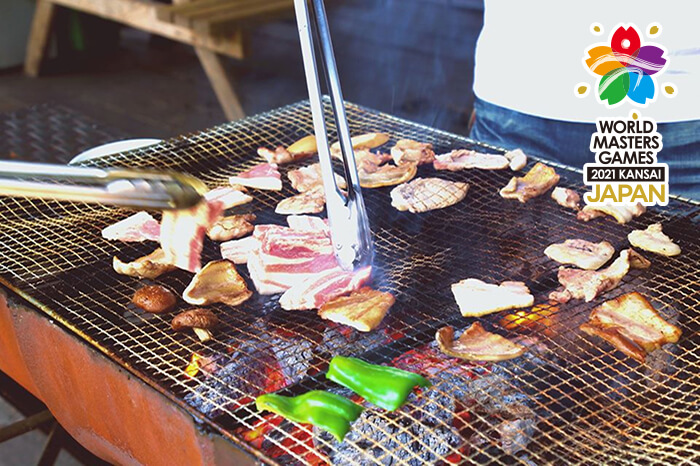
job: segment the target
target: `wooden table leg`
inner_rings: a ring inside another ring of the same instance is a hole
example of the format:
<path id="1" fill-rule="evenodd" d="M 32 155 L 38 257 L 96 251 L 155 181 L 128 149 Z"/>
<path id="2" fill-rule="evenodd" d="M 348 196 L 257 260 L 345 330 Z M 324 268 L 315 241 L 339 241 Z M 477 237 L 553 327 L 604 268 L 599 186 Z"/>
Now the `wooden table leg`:
<path id="1" fill-rule="evenodd" d="M 216 53 L 210 50 L 200 47 L 195 47 L 195 51 L 213 88 L 219 102 L 226 116 L 230 120 L 236 120 L 245 117 L 245 113 L 241 105 L 232 83 L 225 70 L 220 56 Z"/>
<path id="2" fill-rule="evenodd" d="M 38 77 L 41 63 L 47 48 L 53 17 L 55 13 L 56 5 L 50 0 L 37 0 L 35 12 L 33 18 L 32 25 L 27 47 L 24 69 L 26 74 L 33 77 Z"/>

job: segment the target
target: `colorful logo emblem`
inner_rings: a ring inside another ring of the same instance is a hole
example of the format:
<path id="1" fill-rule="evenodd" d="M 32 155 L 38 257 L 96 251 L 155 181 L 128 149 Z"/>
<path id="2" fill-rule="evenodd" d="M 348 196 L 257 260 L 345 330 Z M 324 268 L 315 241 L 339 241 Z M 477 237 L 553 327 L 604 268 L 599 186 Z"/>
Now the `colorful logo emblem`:
<path id="1" fill-rule="evenodd" d="M 667 60 L 664 56 L 666 52 L 662 46 L 650 42 L 642 43 L 642 39 L 636 27 L 630 24 L 628 27 L 620 26 L 612 33 L 609 44 L 596 44 L 586 50 L 585 65 L 591 72 L 600 77 L 597 87 L 597 92 L 599 100 L 612 107 L 622 104 L 626 98 L 637 104 L 644 106 L 655 100 L 657 93 L 657 87 L 654 76 L 662 73 L 667 65 Z"/>

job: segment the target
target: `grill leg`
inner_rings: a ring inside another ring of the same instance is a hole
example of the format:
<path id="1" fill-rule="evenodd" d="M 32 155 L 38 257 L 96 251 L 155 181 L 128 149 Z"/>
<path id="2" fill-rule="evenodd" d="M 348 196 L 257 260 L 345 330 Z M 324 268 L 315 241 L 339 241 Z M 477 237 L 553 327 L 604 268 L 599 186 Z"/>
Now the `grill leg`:
<path id="1" fill-rule="evenodd" d="M 0 428 L 0 443 L 2 443 L 16 437 L 33 430 L 39 427 L 46 422 L 54 418 L 48 409 L 4 427 Z"/>
<path id="2" fill-rule="evenodd" d="M 66 435 L 65 431 L 58 422 L 54 422 L 45 445 L 41 456 L 36 466 L 53 466 L 63 446 Z"/>
<path id="3" fill-rule="evenodd" d="M 50 0 L 37 0 L 29 38 L 25 60 L 25 72 L 28 76 L 35 77 L 39 76 L 40 66 L 47 48 L 51 27 L 53 17 L 57 6 Z"/>

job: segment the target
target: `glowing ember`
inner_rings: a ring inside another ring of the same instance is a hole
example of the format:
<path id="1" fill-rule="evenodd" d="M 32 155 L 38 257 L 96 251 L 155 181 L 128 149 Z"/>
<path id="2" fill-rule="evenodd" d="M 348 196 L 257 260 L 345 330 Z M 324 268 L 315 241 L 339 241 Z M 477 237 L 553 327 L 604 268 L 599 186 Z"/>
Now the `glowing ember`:
<path id="1" fill-rule="evenodd" d="M 506 315 L 501 319 L 500 323 L 506 330 L 545 330 L 551 326 L 552 322 L 551 316 L 558 310 L 558 306 L 550 304 L 540 304 L 532 307 L 531 310 L 520 310 Z"/>
<path id="2" fill-rule="evenodd" d="M 198 373 L 200 369 L 199 361 L 202 359 L 202 356 L 196 353 L 193 353 L 190 361 L 188 365 L 185 369 L 185 374 L 190 378 L 195 377 Z"/>

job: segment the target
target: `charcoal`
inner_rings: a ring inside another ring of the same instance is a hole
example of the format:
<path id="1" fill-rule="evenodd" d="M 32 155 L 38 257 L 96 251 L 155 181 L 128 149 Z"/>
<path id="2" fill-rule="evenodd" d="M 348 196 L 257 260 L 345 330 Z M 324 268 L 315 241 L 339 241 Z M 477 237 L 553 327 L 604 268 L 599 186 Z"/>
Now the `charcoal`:
<path id="1" fill-rule="evenodd" d="M 363 333 L 354 329 L 350 329 L 337 327 L 329 327 L 324 330 L 323 339 L 321 343 L 317 348 L 318 352 L 331 356 L 339 355 L 344 356 L 352 355 L 372 349 L 387 342 L 387 338 L 384 333 L 379 331 Z"/>
<path id="2" fill-rule="evenodd" d="M 209 417 L 213 418 L 223 414 L 223 408 L 244 396 L 257 396 L 261 394 L 266 382 L 266 365 L 274 363 L 272 353 L 260 343 L 252 342 L 240 346 L 236 351 L 228 355 L 221 355 L 215 362 L 218 367 L 213 373 L 205 375 L 201 384 L 195 388 L 194 392 L 187 393 L 184 398 L 185 402 Z"/>
<path id="3" fill-rule="evenodd" d="M 310 341 L 298 338 L 290 339 L 283 339 L 275 337 L 271 339 L 270 347 L 279 365 L 288 385 L 302 380 L 311 366 L 311 362 L 313 357 L 312 349 L 313 345 Z"/>

